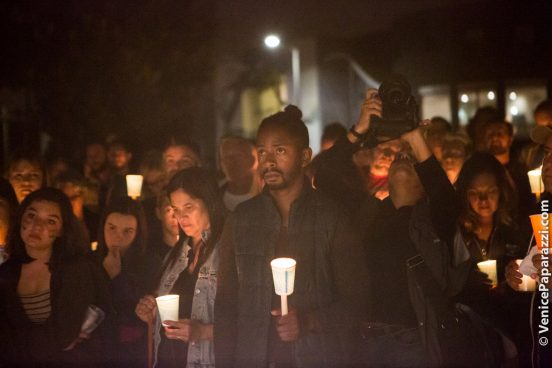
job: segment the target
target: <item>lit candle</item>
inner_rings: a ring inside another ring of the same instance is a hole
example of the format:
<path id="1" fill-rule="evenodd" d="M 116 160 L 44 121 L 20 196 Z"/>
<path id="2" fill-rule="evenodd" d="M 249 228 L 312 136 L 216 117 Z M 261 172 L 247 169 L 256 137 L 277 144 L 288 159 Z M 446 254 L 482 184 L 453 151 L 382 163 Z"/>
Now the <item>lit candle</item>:
<path id="1" fill-rule="evenodd" d="M 526 292 L 535 291 L 537 287 L 537 283 L 536 280 L 531 277 L 527 275 L 523 275 L 522 278 L 522 282 L 518 287 L 518 291 Z M 519 260 L 516 260 L 517 265 L 519 266 L 523 260 L 521 259 L 517 259 Z"/>
<path id="2" fill-rule="evenodd" d="M 294 290 L 294 284 L 296 261 L 290 258 L 278 258 L 271 261 L 274 284 L 276 294 L 281 296 L 281 305 L 282 315 L 286 315 L 288 312 L 287 295 L 291 295 Z"/>
<path id="3" fill-rule="evenodd" d="M 142 185 L 143 181 L 143 176 L 141 175 L 126 175 L 127 193 L 127 195 L 133 199 L 137 199 L 141 194 Z"/>
<path id="4" fill-rule="evenodd" d="M 98 246 L 98 242 L 96 241 L 92 242 L 91 243 L 91 249 L 92 251 L 96 251 Z"/>
<path id="5" fill-rule="evenodd" d="M 480 271 L 486 274 L 487 274 L 488 278 L 492 281 L 492 286 L 493 288 L 497 286 L 498 284 L 497 275 L 496 264 L 496 260 L 487 260 L 489 261 L 485 261 L 477 263 L 477 265 Z"/>
<path id="6" fill-rule="evenodd" d="M 541 167 L 530 171 L 527 173 L 529 180 L 531 188 L 532 194 L 533 192 L 536 196 L 538 202 L 540 199 L 540 195 L 544 190 L 544 185 L 543 183 L 541 174 L 542 170 L 542 165 Z"/>

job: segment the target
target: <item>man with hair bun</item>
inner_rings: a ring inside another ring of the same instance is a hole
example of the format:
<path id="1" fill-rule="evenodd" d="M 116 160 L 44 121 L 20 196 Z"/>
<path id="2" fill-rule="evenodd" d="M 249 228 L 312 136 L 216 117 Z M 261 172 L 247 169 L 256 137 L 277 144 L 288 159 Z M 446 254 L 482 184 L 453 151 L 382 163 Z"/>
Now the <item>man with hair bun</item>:
<path id="1" fill-rule="evenodd" d="M 352 330 L 365 308 L 367 274 L 360 239 L 339 205 L 313 189 L 305 175 L 305 170 L 311 159 L 308 130 L 301 119 L 302 113 L 296 106 L 289 106 L 284 110 L 264 119 L 259 128 L 256 141 L 260 173 L 266 184 L 262 193 L 239 205 L 227 223 L 221 239 L 222 246 L 215 315 L 215 343 L 217 367 L 350 367 L 354 342 L 349 340 Z M 274 291 L 270 260 L 286 256 L 297 261 L 294 293 L 289 296 L 289 314 L 282 316 L 278 297 Z"/>

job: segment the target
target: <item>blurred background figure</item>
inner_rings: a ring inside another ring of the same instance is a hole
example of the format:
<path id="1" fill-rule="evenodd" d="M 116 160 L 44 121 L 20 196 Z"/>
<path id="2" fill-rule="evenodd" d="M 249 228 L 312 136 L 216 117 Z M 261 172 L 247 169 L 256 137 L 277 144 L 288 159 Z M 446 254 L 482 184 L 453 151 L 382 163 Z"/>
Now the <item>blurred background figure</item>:
<path id="1" fill-rule="evenodd" d="M 485 152 L 485 129 L 486 125 L 490 122 L 497 121 L 503 121 L 505 116 L 495 108 L 490 106 L 486 106 L 478 109 L 472 118 L 467 125 L 466 132 L 473 143 L 474 148 L 474 152 Z"/>
<path id="2" fill-rule="evenodd" d="M 105 196 L 100 194 L 100 206 L 108 205 L 111 201 L 120 198 L 127 197 L 127 193 L 126 180 L 125 176 L 132 173 L 132 169 L 131 165 L 133 156 L 127 144 L 121 140 L 115 139 L 108 146 L 107 155 L 109 174 L 109 182 Z"/>
<path id="3" fill-rule="evenodd" d="M 433 117 L 431 120 L 431 124 L 427 127 L 426 132 L 425 131 L 427 143 L 433 154 L 434 154 L 438 161 L 442 161 L 442 145 L 443 137 L 452 130 L 451 124 L 445 119 L 441 117 Z"/>
<path id="4" fill-rule="evenodd" d="M 464 163 L 469 156 L 470 143 L 468 138 L 462 134 L 458 133 L 448 133 L 443 136 L 441 147 L 441 165 L 446 173 L 450 182 L 454 185 L 456 181 Z"/>
<path id="5" fill-rule="evenodd" d="M 36 153 L 28 151 L 18 151 L 11 157 L 8 164 L 6 176 L 12 187 L 16 195 L 18 203 L 21 203 L 27 195 L 38 189 L 46 185 L 47 179 L 45 165 L 43 159 Z"/>
<path id="6" fill-rule="evenodd" d="M 171 137 L 165 146 L 163 153 L 163 158 L 164 170 L 166 174 L 166 182 L 170 181 L 170 179 L 176 172 L 189 167 L 201 166 L 200 151 L 199 146 L 194 142 L 188 139 L 183 138 Z"/>
<path id="7" fill-rule="evenodd" d="M 532 142 L 523 148 L 520 154 L 520 161 L 528 170 L 532 170 L 541 166 L 544 158 L 544 146 L 533 142 Z M 547 99 L 538 104 L 534 112 L 534 118 L 536 126 L 545 126 L 552 127 L 552 99 Z"/>
<path id="8" fill-rule="evenodd" d="M 54 185 L 54 186 L 62 191 L 70 200 L 73 212 L 75 216 L 81 225 L 86 236 L 89 242 L 97 241 L 97 237 L 99 217 L 98 214 L 92 211 L 85 206 L 85 200 L 87 188 L 85 178 L 80 173 L 75 170 L 69 170 L 59 175 Z"/>
<path id="9" fill-rule="evenodd" d="M 47 165 L 47 169 L 48 175 L 47 174 L 48 182 L 48 186 L 52 186 L 56 181 L 57 177 L 71 168 L 71 164 L 69 160 L 64 157 L 58 156 L 50 160 Z"/>
<path id="10" fill-rule="evenodd" d="M 99 185 L 104 185 L 108 183 L 107 160 L 107 152 L 103 143 L 99 142 L 91 142 L 86 145 L 85 152 L 85 158 L 83 168 L 83 173 L 86 179 L 93 183 L 97 183 Z"/>
<path id="11" fill-rule="evenodd" d="M 164 180 L 165 176 L 164 174 L 162 153 L 157 150 L 150 150 L 145 154 L 141 160 L 139 168 L 139 172 L 143 177 L 142 195 L 140 196 L 144 199 L 151 198 L 156 198 L 165 184 Z"/>
<path id="12" fill-rule="evenodd" d="M 11 217 L 10 206 L 7 200 L 0 198 L 0 265 L 7 259 L 7 254 L 6 249 L 7 239 L 9 228 L 11 221 Z"/>
<path id="13" fill-rule="evenodd" d="M 258 164 L 257 152 L 253 142 L 238 136 L 229 136 L 222 139 L 219 145 L 220 165 L 225 177 L 225 181 L 222 185 L 223 197 L 224 204 L 228 210 L 233 211 L 239 203 L 243 202 L 257 195 L 262 190 L 262 182 L 259 173 L 257 172 Z"/>
<path id="14" fill-rule="evenodd" d="M 334 122 L 324 127 L 321 139 L 321 151 L 324 151 L 332 147 L 338 139 L 345 137 L 347 133 L 347 129 L 339 122 Z"/>
<path id="15" fill-rule="evenodd" d="M 396 155 L 401 149 L 402 145 L 399 139 L 395 139 L 379 144 L 373 148 L 360 148 L 353 156 L 353 161 L 357 167 L 363 180 L 366 192 L 381 200 L 385 198 L 389 195 L 388 180 L 389 169 Z"/>
<path id="16" fill-rule="evenodd" d="M 522 165 L 519 161 L 512 159 L 511 148 L 513 141 L 513 128 L 512 124 L 503 120 L 488 122 L 483 130 L 483 145 L 484 151 L 493 155 L 504 167 L 513 182 L 513 190 L 517 195 L 517 202 L 518 214 L 516 221 L 522 218 L 528 222 L 527 218 L 532 208 L 535 200 L 532 194 L 527 173 L 527 168 Z"/>

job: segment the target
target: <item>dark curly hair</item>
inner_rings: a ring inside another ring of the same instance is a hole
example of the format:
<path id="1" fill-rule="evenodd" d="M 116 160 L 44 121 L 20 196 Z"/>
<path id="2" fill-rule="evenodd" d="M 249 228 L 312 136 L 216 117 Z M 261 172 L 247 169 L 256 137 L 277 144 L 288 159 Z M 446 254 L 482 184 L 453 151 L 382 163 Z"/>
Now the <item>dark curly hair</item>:
<path id="1" fill-rule="evenodd" d="M 301 120 L 302 116 L 301 110 L 296 106 L 292 105 L 288 105 L 285 109 L 264 119 L 261 123 L 258 129 L 258 132 L 269 127 L 279 127 L 285 129 L 289 134 L 295 138 L 300 148 L 309 148 L 309 135 L 308 130 L 304 122 Z"/>
<path id="2" fill-rule="evenodd" d="M 71 204 L 67 196 L 61 191 L 54 188 L 47 187 L 35 191 L 29 194 L 22 202 L 19 208 L 13 225 L 10 230 L 7 247 L 7 251 L 10 256 L 10 260 L 21 263 L 31 263 L 34 259 L 27 254 L 24 242 L 21 237 L 20 232 L 23 214 L 33 203 L 42 201 L 55 203 L 59 207 L 61 216 L 62 226 L 62 231 L 60 236 L 54 240 L 52 254 L 49 263 L 49 268 L 51 272 L 64 264 L 74 258 L 85 254 L 87 247 L 84 234 L 83 229 L 74 215 L 72 209 Z"/>
<path id="3" fill-rule="evenodd" d="M 468 191 L 472 182 L 478 175 L 485 174 L 490 174 L 495 178 L 500 194 L 497 211 L 494 216 L 496 223 L 510 226 L 514 225 L 512 215 L 517 202 L 517 197 L 513 189 L 514 187 L 513 181 L 501 163 L 492 155 L 485 153 L 476 153 L 464 163 L 458 179 L 456 183 L 457 192 L 460 199 L 462 211 L 459 220 L 464 229 L 469 232 L 475 232 L 479 229 L 480 225 L 478 216 L 471 207 L 468 198 Z"/>

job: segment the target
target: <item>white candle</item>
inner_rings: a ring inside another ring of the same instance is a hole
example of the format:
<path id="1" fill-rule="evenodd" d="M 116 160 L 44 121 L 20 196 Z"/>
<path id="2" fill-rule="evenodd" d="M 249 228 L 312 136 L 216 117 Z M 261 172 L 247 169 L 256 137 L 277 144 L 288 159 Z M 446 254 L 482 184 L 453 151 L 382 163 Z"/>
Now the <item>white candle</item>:
<path id="1" fill-rule="evenodd" d="M 518 286 L 518 291 L 528 292 L 535 291 L 537 287 L 537 283 L 536 280 L 531 277 L 527 275 L 523 275 L 522 278 L 522 283 Z M 519 260 L 516 260 L 517 265 L 519 266 L 523 260 L 521 259 L 517 259 Z"/>
<path id="2" fill-rule="evenodd" d="M 156 298 L 157 305 L 161 322 L 166 320 L 175 321 L 179 321 L 179 295 L 174 294 L 170 295 L 166 295 L 162 296 Z"/>
<path id="3" fill-rule="evenodd" d="M 532 193 L 538 194 L 542 193 L 544 189 L 544 185 L 542 179 L 541 172 L 541 168 L 540 168 L 529 171 L 527 174 L 529 179 Z"/>
<path id="4" fill-rule="evenodd" d="M 128 196 L 134 199 L 140 197 L 141 193 L 142 186 L 143 180 L 143 176 L 141 175 L 126 175 L 127 193 Z"/>
<path id="5" fill-rule="evenodd" d="M 486 261 L 480 262 L 477 265 L 480 271 L 488 275 L 488 277 L 492 282 L 492 286 L 493 288 L 497 286 L 498 285 L 497 274 L 496 264 L 496 260 L 490 260 Z"/>
<path id="6" fill-rule="evenodd" d="M 290 258 L 278 258 L 271 261 L 274 284 L 276 294 L 281 296 L 281 305 L 282 315 L 286 315 L 288 313 L 287 296 L 292 294 L 294 290 L 294 284 L 296 261 Z"/>

